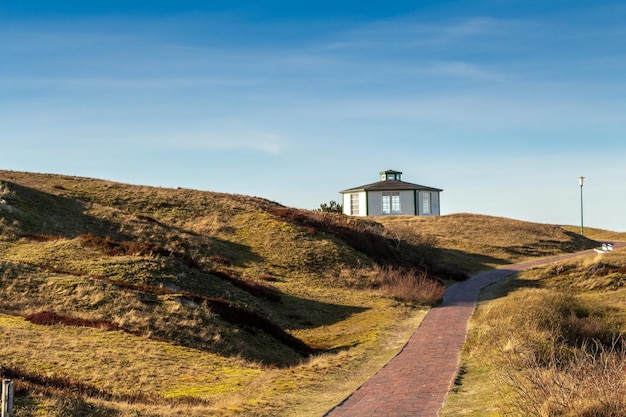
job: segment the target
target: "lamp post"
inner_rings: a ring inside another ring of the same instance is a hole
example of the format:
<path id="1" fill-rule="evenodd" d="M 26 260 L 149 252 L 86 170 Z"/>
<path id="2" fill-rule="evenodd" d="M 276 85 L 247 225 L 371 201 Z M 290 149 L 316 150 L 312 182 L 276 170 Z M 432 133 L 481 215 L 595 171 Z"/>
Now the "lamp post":
<path id="1" fill-rule="evenodd" d="M 581 223 L 581 227 L 580 231 L 581 235 L 584 235 L 583 216 L 583 188 L 584 178 L 586 177 L 581 176 L 579 177 L 580 193 L 580 207 Z"/>

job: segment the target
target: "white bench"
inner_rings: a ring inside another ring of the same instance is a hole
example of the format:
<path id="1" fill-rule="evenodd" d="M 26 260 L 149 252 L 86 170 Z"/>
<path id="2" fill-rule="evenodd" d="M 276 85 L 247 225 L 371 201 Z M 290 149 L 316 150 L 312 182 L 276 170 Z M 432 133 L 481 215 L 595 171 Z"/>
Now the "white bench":
<path id="1" fill-rule="evenodd" d="M 602 243 L 602 247 L 600 248 L 594 248 L 594 252 L 595 251 L 598 253 L 607 253 L 613 251 L 613 243 Z"/>

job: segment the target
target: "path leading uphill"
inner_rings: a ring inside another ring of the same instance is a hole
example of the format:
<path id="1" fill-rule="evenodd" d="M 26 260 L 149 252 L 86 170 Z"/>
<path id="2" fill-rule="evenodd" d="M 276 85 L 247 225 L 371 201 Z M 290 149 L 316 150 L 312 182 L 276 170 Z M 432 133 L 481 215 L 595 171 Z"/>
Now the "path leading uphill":
<path id="1" fill-rule="evenodd" d="M 596 253 L 592 250 L 511 265 L 505 268 L 489 270 L 475 275 L 468 280 L 454 285 L 447 289 L 442 304 L 432 309 L 425 317 L 417 330 L 399 354 L 339 405 L 330 410 L 325 417 L 433 417 L 437 416 L 456 377 L 460 359 L 460 351 L 466 339 L 469 319 L 474 311 L 480 289 L 511 274 L 531 267 L 544 265 L 571 258 Z M 624 243 L 616 243 L 615 247 L 623 247 Z"/>

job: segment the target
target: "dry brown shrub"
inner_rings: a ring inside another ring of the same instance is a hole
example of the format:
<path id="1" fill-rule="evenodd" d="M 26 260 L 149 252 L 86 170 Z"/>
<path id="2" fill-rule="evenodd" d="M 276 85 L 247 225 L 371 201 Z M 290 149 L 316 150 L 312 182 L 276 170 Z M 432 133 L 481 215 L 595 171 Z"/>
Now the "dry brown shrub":
<path id="1" fill-rule="evenodd" d="M 377 279 L 380 283 L 381 290 L 399 300 L 418 304 L 431 306 L 439 302 L 443 297 L 445 291 L 445 287 L 437 281 L 429 277 L 425 271 L 408 270 L 404 270 L 388 267 L 378 268 L 378 275 Z"/>
<path id="2" fill-rule="evenodd" d="M 87 319 L 63 315 L 50 311 L 41 311 L 41 312 L 30 314 L 25 317 L 26 320 L 34 324 L 43 325 L 49 325 L 62 324 L 70 326 L 75 326 L 90 327 L 110 331 L 120 329 L 118 325 L 110 321 L 99 319 Z"/>
<path id="3" fill-rule="evenodd" d="M 576 417 L 626 417 L 626 344 L 619 338 L 609 347 L 596 343 L 588 342 L 568 359 L 554 357 L 547 365 L 533 356 L 528 356 L 521 362 L 510 368 L 505 368 L 503 379 L 506 385 L 506 391 L 510 393 L 508 406 L 513 415 L 542 417 L 551 416 Z M 514 372 L 513 369 L 522 369 Z"/>

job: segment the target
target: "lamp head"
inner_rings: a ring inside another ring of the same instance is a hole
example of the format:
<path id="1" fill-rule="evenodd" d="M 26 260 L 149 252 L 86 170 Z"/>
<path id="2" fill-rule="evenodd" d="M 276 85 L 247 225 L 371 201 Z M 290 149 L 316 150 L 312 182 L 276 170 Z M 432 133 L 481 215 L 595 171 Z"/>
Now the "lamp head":
<path id="1" fill-rule="evenodd" d="M 579 184 L 582 188 L 584 180 L 584 178 L 586 177 L 580 176 L 579 179 Z"/>

